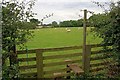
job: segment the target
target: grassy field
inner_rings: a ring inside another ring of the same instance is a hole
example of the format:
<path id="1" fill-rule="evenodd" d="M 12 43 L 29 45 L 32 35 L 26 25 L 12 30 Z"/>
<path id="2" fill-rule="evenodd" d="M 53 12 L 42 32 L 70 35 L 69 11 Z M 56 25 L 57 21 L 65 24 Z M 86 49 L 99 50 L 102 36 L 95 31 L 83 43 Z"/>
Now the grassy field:
<path id="1" fill-rule="evenodd" d="M 67 32 L 66 28 L 44 28 L 42 29 L 36 29 L 34 32 L 34 36 L 31 40 L 30 39 L 28 43 L 26 43 L 28 49 L 44 48 L 58 47 L 73 46 L 77 46 L 78 44 L 78 46 L 83 44 L 83 28 L 68 28 L 72 30 L 69 32 Z M 90 28 L 88 28 L 87 33 L 87 44 L 97 44 L 101 42 L 101 39 L 97 37 L 94 37 L 94 32 L 93 34 L 90 30 Z M 50 52 L 44 53 L 44 56 L 56 55 L 61 54 L 61 55 L 66 54 L 74 53 L 78 52 L 82 52 L 82 49 L 78 50 L 74 50 L 66 51 L 60 51 Z M 58 59 L 45 60 L 44 62 L 45 64 L 47 63 L 58 62 L 63 61 L 67 59 L 77 59 L 79 60 L 83 58 L 80 56 L 76 56 L 78 57 L 72 57 Z M 53 67 L 45 68 L 44 69 L 44 70 L 49 71 L 49 70 L 58 69 L 66 67 L 65 65 L 61 65 Z M 35 61 L 31 61 L 29 62 L 25 62 L 23 63 L 24 62 L 21 63 L 20 61 L 20 65 L 33 65 L 37 63 Z M 35 54 L 31 54 L 27 55 L 26 54 L 22 55 L 19 55 L 19 58 L 33 57 L 37 56 Z M 26 73 L 27 71 L 27 73 L 32 72 L 36 72 L 36 69 L 29 69 L 31 70 L 27 70 L 23 71 Z"/>
<path id="2" fill-rule="evenodd" d="M 28 49 L 42 48 L 57 47 L 71 46 L 78 45 L 82 45 L 83 41 L 83 28 L 68 28 L 71 29 L 71 32 L 67 32 L 66 28 L 55 28 L 57 29 L 53 28 L 44 28 L 42 29 L 36 29 L 34 32 L 34 37 L 26 44 Z M 91 31 L 90 33 L 90 28 L 88 28 L 87 33 L 87 44 L 96 44 L 101 42 L 101 39 L 96 37 L 94 37 L 94 35 Z"/>

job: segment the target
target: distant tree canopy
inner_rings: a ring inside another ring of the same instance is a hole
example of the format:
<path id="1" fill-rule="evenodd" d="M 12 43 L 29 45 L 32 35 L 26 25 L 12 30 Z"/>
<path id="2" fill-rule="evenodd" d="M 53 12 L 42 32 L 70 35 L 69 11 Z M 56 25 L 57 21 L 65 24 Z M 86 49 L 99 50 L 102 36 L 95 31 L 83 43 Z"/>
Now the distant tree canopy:
<path id="1" fill-rule="evenodd" d="M 77 26 L 82 27 L 83 27 L 83 19 L 78 19 L 77 22 Z"/>
<path id="2" fill-rule="evenodd" d="M 51 25 L 53 27 L 58 27 L 59 26 L 57 22 L 55 21 L 53 21 Z"/>
<path id="3" fill-rule="evenodd" d="M 82 27 L 83 25 L 83 19 L 78 19 L 80 20 L 69 20 L 60 22 L 59 24 L 55 21 L 53 21 L 51 25 L 53 26 L 51 27 Z"/>
<path id="4" fill-rule="evenodd" d="M 78 20 L 72 20 L 60 22 L 59 26 L 62 27 L 82 27 L 83 25 L 82 19 Z"/>
<path id="5" fill-rule="evenodd" d="M 36 25 L 37 27 L 40 22 L 38 19 L 33 18 L 29 20 L 31 21 L 30 22 L 32 26 L 31 28 L 35 29 L 36 27 Z"/>

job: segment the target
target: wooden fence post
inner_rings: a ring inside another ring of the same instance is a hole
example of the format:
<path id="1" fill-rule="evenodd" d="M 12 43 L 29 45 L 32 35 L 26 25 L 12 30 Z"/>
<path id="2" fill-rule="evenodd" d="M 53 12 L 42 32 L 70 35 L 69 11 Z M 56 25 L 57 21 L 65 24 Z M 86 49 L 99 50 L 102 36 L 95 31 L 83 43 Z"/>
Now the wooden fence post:
<path id="1" fill-rule="evenodd" d="M 44 76 L 43 71 L 43 51 L 39 50 L 36 50 L 36 59 L 37 71 L 37 78 L 43 78 L 43 74 Z"/>
<path id="2" fill-rule="evenodd" d="M 87 10 L 85 8 L 84 13 L 84 17 L 83 30 L 83 52 L 85 50 L 86 46 L 86 36 L 87 24 Z"/>
<path id="3" fill-rule="evenodd" d="M 85 74 L 89 73 L 90 67 L 90 61 L 91 49 L 91 45 L 86 45 L 86 51 L 87 52 L 83 53 L 83 69 L 85 73 Z"/>
<path id="4" fill-rule="evenodd" d="M 82 58 L 83 66 L 83 71 L 84 69 L 84 62 L 85 60 L 84 59 L 85 55 L 84 55 L 86 52 L 86 30 L 87 26 L 86 28 L 87 16 L 87 10 L 85 8 L 84 12 L 84 16 L 83 29 L 83 54 L 82 52 L 83 60 Z"/>

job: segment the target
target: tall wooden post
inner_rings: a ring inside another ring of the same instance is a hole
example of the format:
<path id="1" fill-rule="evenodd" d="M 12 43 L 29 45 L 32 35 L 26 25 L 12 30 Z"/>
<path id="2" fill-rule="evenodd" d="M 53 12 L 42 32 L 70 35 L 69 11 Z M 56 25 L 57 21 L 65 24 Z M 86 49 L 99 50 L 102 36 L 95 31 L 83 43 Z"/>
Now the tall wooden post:
<path id="1" fill-rule="evenodd" d="M 86 51 L 83 55 L 83 69 L 85 74 L 88 74 L 90 69 L 90 61 L 91 49 L 91 45 L 86 45 Z"/>
<path id="2" fill-rule="evenodd" d="M 82 58 L 83 62 L 82 60 L 83 64 L 83 69 L 85 72 L 85 59 L 86 55 L 85 57 L 86 51 L 86 31 L 87 27 L 86 26 L 87 22 L 86 24 L 87 20 L 87 10 L 85 8 L 84 13 L 84 17 L 83 30 L 83 58 L 82 56 L 83 60 Z"/>
<path id="3" fill-rule="evenodd" d="M 37 78 L 43 78 L 43 74 L 44 76 L 43 71 L 43 52 L 40 50 L 36 50 L 36 58 L 37 70 Z"/>
<path id="4" fill-rule="evenodd" d="M 86 26 L 87 22 L 86 24 L 87 20 L 87 10 L 84 10 L 84 18 L 83 31 L 83 53 L 86 52 L 86 30 L 87 28 Z"/>

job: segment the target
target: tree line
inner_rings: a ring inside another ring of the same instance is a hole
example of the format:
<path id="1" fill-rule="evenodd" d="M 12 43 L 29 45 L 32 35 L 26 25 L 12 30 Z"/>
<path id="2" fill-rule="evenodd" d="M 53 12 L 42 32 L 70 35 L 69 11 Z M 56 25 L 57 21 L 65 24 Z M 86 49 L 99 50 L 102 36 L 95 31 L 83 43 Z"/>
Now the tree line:
<path id="1" fill-rule="evenodd" d="M 94 14 L 87 19 L 87 27 L 99 27 L 110 22 L 108 20 L 108 16 L 106 16 L 106 14 L 101 13 L 103 14 L 98 13 L 100 14 Z M 59 23 L 56 22 L 58 21 L 53 21 L 52 23 L 47 25 L 47 26 L 58 27 L 83 27 L 83 23 L 84 19 L 80 19 L 76 20 L 69 20 L 63 21 Z"/>
<path id="2" fill-rule="evenodd" d="M 83 19 L 78 19 L 80 20 L 69 20 L 63 21 L 59 23 L 58 23 L 55 21 L 53 21 L 50 25 L 50 26 L 55 27 L 79 27 L 83 26 Z"/>

